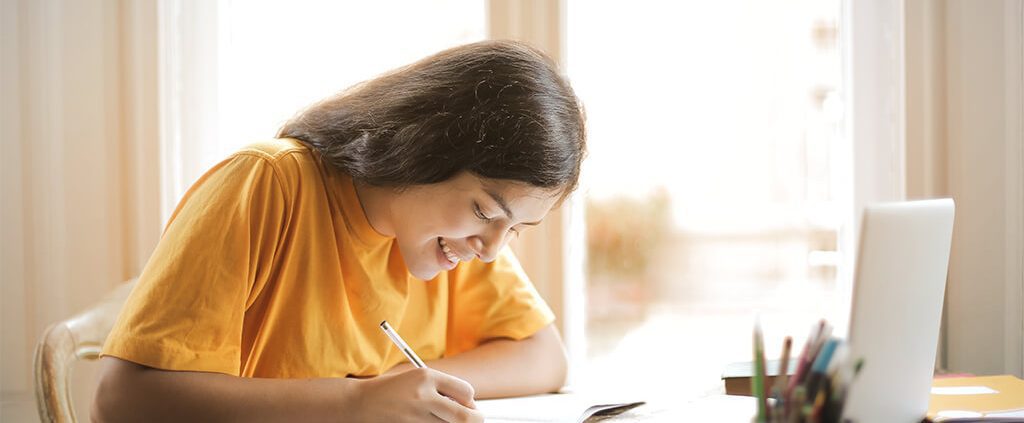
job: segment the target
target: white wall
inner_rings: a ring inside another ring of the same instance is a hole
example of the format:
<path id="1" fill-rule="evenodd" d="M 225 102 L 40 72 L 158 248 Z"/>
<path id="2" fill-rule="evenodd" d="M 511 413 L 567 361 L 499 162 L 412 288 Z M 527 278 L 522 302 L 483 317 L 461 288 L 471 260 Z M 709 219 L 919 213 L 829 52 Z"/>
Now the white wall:
<path id="1" fill-rule="evenodd" d="M 1022 375 L 1022 291 L 1024 284 L 1021 273 L 1022 211 L 1022 131 L 1021 86 L 1024 76 L 1021 66 L 1024 42 L 1021 32 L 1022 2 L 1005 0 L 965 1 L 946 2 L 946 81 L 949 188 L 958 206 L 948 288 L 947 365 L 950 369 L 984 374 L 1007 373 Z"/>
<path id="2" fill-rule="evenodd" d="M 0 20 L 2 51 L 0 138 L 2 142 L 2 208 L 2 267 L 0 271 L 2 318 L 0 361 L 0 422 L 36 421 L 32 368 L 33 349 L 43 330 L 53 322 L 69 317 L 99 298 L 107 289 L 137 273 L 159 235 L 155 147 L 155 87 L 154 8 L 146 3 L 111 0 L 3 0 Z M 73 391 L 85 422 L 93 388 L 95 366 L 77 366 Z"/>
<path id="3" fill-rule="evenodd" d="M 1024 0 L 941 1 L 907 0 L 907 171 L 908 197 L 952 196 L 958 204 L 948 279 L 944 326 L 943 365 L 951 371 L 984 374 L 1022 374 L 1024 337 L 1024 265 L 1024 112 L 1022 106 L 1024 73 L 1021 63 L 1024 56 Z"/>

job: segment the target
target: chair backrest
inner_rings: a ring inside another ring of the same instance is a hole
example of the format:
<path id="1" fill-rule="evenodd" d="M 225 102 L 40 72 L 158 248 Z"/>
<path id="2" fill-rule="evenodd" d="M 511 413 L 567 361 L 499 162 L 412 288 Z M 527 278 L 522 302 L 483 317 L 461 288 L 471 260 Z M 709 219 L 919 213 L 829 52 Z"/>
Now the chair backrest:
<path id="1" fill-rule="evenodd" d="M 36 348 L 34 360 L 35 392 L 40 420 L 44 422 L 77 422 L 69 387 L 70 375 L 73 363 L 80 359 L 97 360 L 107 337 L 136 280 L 133 279 L 119 286 L 87 310 L 68 319 L 54 324 L 48 327 Z"/>

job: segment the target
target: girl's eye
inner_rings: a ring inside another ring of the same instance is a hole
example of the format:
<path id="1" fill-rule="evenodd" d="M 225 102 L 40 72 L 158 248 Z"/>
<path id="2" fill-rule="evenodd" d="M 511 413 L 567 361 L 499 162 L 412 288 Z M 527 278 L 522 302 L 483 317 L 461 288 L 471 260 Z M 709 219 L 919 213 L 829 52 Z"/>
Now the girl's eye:
<path id="1" fill-rule="evenodd" d="M 474 204 L 474 212 L 477 218 L 478 218 L 487 222 L 491 222 L 489 221 L 493 220 L 485 215 L 477 204 Z"/>
<path id="2" fill-rule="evenodd" d="M 514 236 L 518 238 L 518 237 L 520 234 L 520 233 L 517 229 L 513 228 L 509 228 L 509 232 L 511 232 Z"/>

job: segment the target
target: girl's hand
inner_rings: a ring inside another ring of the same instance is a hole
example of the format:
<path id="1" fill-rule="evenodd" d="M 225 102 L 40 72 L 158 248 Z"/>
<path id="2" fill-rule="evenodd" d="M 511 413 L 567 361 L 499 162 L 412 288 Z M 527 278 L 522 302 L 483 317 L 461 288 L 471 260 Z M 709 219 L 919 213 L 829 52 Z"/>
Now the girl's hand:
<path id="1" fill-rule="evenodd" d="M 397 364 L 393 367 L 384 372 L 382 375 L 388 375 L 406 372 L 417 368 L 414 365 L 407 361 L 405 361 Z"/>
<path id="2" fill-rule="evenodd" d="M 474 390 L 470 384 L 453 376 L 427 368 L 420 368 L 398 373 L 387 373 L 378 377 L 359 381 L 355 413 L 359 414 L 357 421 L 406 422 L 441 421 L 453 423 L 474 422 L 484 422 L 483 415 L 475 409 Z"/>

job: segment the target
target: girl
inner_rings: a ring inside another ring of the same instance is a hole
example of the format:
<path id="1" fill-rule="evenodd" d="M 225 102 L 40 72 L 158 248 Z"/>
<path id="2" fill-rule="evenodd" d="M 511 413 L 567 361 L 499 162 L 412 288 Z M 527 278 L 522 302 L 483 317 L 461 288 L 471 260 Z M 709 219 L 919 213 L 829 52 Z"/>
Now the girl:
<path id="1" fill-rule="evenodd" d="M 567 359 L 550 310 L 537 293 L 505 244 L 520 231 L 537 223 L 576 188 L 585 147 L 582 109 L 571 88 L 544 54 L 517 42 L 489 41 L 453 48 L 358 85 L 310 107 L 284 126 L 276 139 L 246 147 L 211 169 L 190 188 L 176 210 L 105 344 L 93 414 L 97 421 L 482 421 L 473 399 L 551 392 L 564 385 Z M 430 367 L 415 370 L 377 326 L 386 318 Z"/>

